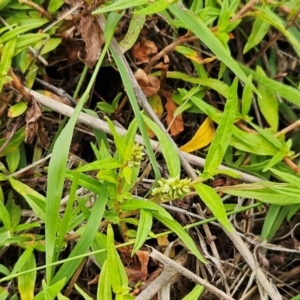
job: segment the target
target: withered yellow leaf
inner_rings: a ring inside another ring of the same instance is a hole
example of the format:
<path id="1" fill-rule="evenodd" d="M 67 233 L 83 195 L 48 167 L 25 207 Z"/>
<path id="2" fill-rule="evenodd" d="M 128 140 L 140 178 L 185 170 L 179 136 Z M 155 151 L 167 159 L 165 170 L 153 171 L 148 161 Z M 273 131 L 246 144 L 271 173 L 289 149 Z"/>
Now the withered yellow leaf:
<path id="1" fill-rule="evenodd" d="M 208 145 L 212 140 L 214 136 L 215 132 L 215 130 L 213 122 L 210 118 L 207 117 L 198 130 L 191 140 L 187 143 L 179 148 L 181 151 L 188 152 L 188 153 L 202 148 Z"/>

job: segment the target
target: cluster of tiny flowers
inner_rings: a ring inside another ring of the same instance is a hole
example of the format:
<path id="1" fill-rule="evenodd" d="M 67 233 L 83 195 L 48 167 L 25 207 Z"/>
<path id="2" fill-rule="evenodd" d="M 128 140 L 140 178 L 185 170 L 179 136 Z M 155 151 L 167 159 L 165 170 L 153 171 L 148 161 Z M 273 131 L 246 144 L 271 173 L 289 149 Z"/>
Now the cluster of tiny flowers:
<path id="1" fill-rule="evenodd" d="M 159 186 L 153 189 L 152 191 L 152 195 L 155 199 L 160 198 L 162 202 L 163 201 L 179 199 L 181 199 L 191 192 L 190 190 L 190 186 L 191 180 L 189 179 L 180 179 L 178 175 L 177 177 L 173 178 L 164 179 L 164 178 L 158 181 Z"/>
<path id="2" fill-rule="evenodd" d="M 135 144 L 133 150 L 133 151 L 129 160 L 128 161 L 128 166 L 131 167 L 139 167 L 142 160 L 143 160 L 145 153 L 143 152 L 144 148 L 144 146 L 143 145 Z"/>

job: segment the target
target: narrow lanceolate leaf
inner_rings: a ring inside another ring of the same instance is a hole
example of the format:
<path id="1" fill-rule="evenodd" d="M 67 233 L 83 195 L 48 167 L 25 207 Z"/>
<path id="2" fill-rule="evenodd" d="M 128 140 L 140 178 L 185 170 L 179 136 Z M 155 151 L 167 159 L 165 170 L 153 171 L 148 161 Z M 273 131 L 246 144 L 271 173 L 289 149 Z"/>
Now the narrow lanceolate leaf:
<path id="1" fill-rule="evenodd" d="M 182 299 L 183 300 L 194 300 L 199 299 L 200 295 L 204 292 L 204 286 L 196 285 L 191 292 Z"/>
<path id="2" fill-rule="evenodd" d="M 253 79 L 261 85 L 265 85 L 263 86 L 271 93 L 275 93 L 273 94 L 278 95 L 284 98 L 290 102 L 299 106 L 300 106 L 300 91 L 292 87 L 293 86 L 283 84 L 267 77 L 262 75 L 251 69 L 241 64 L 239 64 L 240 68 L 243 69 L 246 74 L 251 75 L 252 75 Z"/>
<path id="3" fill-rule="evenodd" d="M 10 215 L 8 211 L 3 202 L 0 201 L 0 219 L 2 222 L 4 226 L 7 231 L 12 230 L 13 230 L 11 220 Z"/>
<path id="4" fill-rule="evenodd" d="M 209 29 L 201 19 L 196 15 L 190 11 L 179 8 L 178 4 L 173 4 L 168 8 L 170 11 L 174 15 L 185 24 L 187 28 L 197 36 L 217 57 L 243 81 L 251 86 L 255 92 L 258 92 L 234 59 L 223 45 L 213 33 Z"/>
<path id="5" fill-rule="evenodd" d="M 13 189 L 21 195 L 23 196 L 26 201 L 33 210 L 36 215 L 43 221 L 45 221 L 46 198 L 28 186 L 21 182 L 10 177 L 9 181 Z"/>
<path id="6" fill-rule="evenodd" d="M 251 33 L 244 48 L 243 53 L 244 54 L 261 42 L 264 37 L 268 32 L 270 27 L 270 24 L 267 22 L 263 20 L 257 18 L 254 22 Z"/>
<path id="7" fill-rule="evenodd" d="M 278 150 L 277 146 L 276 146 L 263 136 L 259 134 L 255 133 L 247 132 L 243 131 L 236 127 L 234 127 L 233 134 L 232 139 L 231 137 L 230 145 L 240 150 L 252 153 L 259 155 L 275 155 L 278 151 Z"/>
<path id="8" fill-rule="evenodd" d="M 213 138 L 215 133 L 215 129 L 213 123 L 213 122 L 209 117 L 205 119 L 205 120 L 201 125 L 197 132 L 189 142 L 179 148 L 181 151 L 188 152 L 188 153 L 202 148 L 206 146 L 211 142 Z"/>
<path id="9" fill-rule="evenodd" d="M 97 299 L 101 299 L 112 300 L 112 295 L 111 286 L 108 274 L 108 265 L 107 260 L 106 260 L 103 265 L 101 271 L 99 279 L 98 287 L 97 292 Z"/>
<path id="10" fill-rule="evenodd" d="M 20 272 L 28 270 L 32 270 L 33 271 L 18 276 L 18 289 L 22 300 L 33 299 L 34 295 L 35 286 L 36 274 L 37 273 L 35 269 L 36 267 L 36 263 L 34 255 L 32 251 L 30 255 L 24 265 L 20 268 Z"/>
<path id="11" fill-rule="evenodd" d="M 174 219 L 172 217 L 167 211 L 157 204 L 153 202 L 140 200 L 136 199 L 131 199 L 133 200 L 128 200 L 122 203 L 120 207 L 121 210 L 130 211 L 132 211 L 140 209 L 145 209 L 153 211 L 157 211 L 157 213 L 165 217 L 165 218 L 169 218 L 170 220 Z"/>
<path id="12" fill-rule="evenodd" d="M 176 234 L 178 235 L 178 236 L 183 242 L 188 249 L 202 262 L 206 264 L 207 262 L 203 256 L 201 254 L 198 249 L 193 240 L 190 236 L 185 230 L 176 220 L 172 219 L 166 218 L 158 213 L 153 211 L 153 216 L 165 225 Z"/>
<path id="13" fill-rule="evenodd" d="M 243 184 L 239 185 L 217 188 L 221 191 L 232 195 L 256 199 L 263 202 L 273 204 L 280 205 L 284 205 L 299 204 L 299 197 L 300 189 L 291 184 L 283 184 L 277 183 L 267 182 L 265 183 Z"/>
<path id="14" fill-rule="evenodd" d="M 219 196 L 214 189 L 207 185 L 200 183 L 194 186 L 194 187 L 196 191 L 203 201 L 208 207 L 221 225 L 230 233 L 233 229 L 231 222 L 228 219 L 224 205 L 221 198 Z"/>
<path id="15" fill-rule="evenodd" d="M 27 248 L 19 257 L 13 268 L 13 269 L 10 275 L 12 275 L 18 272 L 23 268 L 24 270 L 24 265 L 25 265 L 32 255 L 33 251 L 33 248 Z"/>
<path id="16" fill-rule="evenodd" d="M 79 240 L 69 256 L 71 258 L 81 255 L 87 252 L 94 240 L 101 222 L 105 209 L 108 199 L 108 183 L 104 182 L 99 192 L 96 202 L 91 210 L 91 213 L 86 226 L 84 233 Z M 77 260 L 66 261 L 59 270 L 51 282 L 51 284 L 55 283 L 63 279 L 66 279 L 66 283 L 70 279 L 82 261 L 83 257 L 81 257 Z"/>
<path id="17" fill-rule="evenodd" d="M 115 246 L 113 230 L 110 224 L 109 225 L 107 229 L 107 258 L 108 270 L 109 268 L 108 274 L 114 293 L 118 294 L 122 294 L 127 291 L 126 290 L 128 285 L 128 280 L 124 267 L 116 250 Z"/>
<path id="18" fill-rule="evenodd" d="M 278 125 L 279 120 L 278 119 L 279 114 L 278 113 L 278 102 L 276 96 L 275 98 L 275 94 L 270 91 L 265 85 L 258 82 L 258 89 L 262 97 L 258 99 L 258 104 L 261 112 L 268 123 L 274 131 L 275 132 L 277 131 Z M 259 74 L 266 77 L 266 76 L 263 70 L 259 67 L 257 67 L 257 74 Z"/>
<path id="19" fill-rule="evenodd" d="M 300 186 L 300 178 L 294 175 L 274 169 L 271 168 L 270 170 L 276 177 L 284 182 L 290 183 L 294 185 L 296 186 L 294 187 Z"/>
<path id="20" fill-rule="evenodd" d="M 226 103 L 221 121 L 217 129 L 215 136 L 209 149 L 204 168 L 204 172 L 210 173 L 219 167 L 222 162 L 224 156 L 230 141 L 233 131 L 237 108 L 237 89 L 238 81 L 236 77 L 230 89 L 228 97 Z"/>
<path id="21" fill-rule="evenodd" d="M 180 175 L 180 162 L 178 154 L 174 146 L 163 131 L 160 129 L 158 125 L 147 117 L 143 115 L 143 119 L 147 126 L 152 129 L 152 130 L 158 138 L 160 146 L 162 150 L 162 153 L 166 161 L 167 166 L 170 174 L 170 177 L 176 177 L 179 173 Z"/>
<path id="22" fill-rule="evenodd" d="M 140 249 L 141 245 L 142 247 L 146 239 L 147 238 L 152 226 L 152 214 L 150 210 L 148 210 L 142 209 L 140 213 L 139 225 L 138 226 L 136 240 L 134 247 L 132 251 L 132 255 L 136 253 L 136 251 Z"/>
<path id="23" fill-rule="evenodd" d="M 93 12 L 93 14 L 100 14 L 106 12 L 122 10 L 133 7 L 142 5 L 147 3 L 149 1 L 145 0 L 137 0 L 133 2 L 130 0 L 122 0 L 115 2 L 112 4 L 102 8 L 98 9 Z"/>
<path id="24" fill-rule="evenodd" d="M 141 30 L 142 29 L 145 22 L 146 16 L 144 15 L 136 15 L 135 13 L 136 9 L 135 9 L 131 18 L 129 27 L 127 32 L 124 38 L 120 43 L 119 46 L 122 53 L 124 53 L 133 47 L 133 46 L 137 40 Z"/>
<path id="25" fill-rule="evenodd" d="M 88 295 L 85 291 L 76 284 L 75 283 L 75 288 L 82 297 L 86 300 L 93 300 L 93 298 Z"/>
<path id="26" fill-rule="evenodd" d="M 248 83 L 244 87 L 242 97 L 242 102 L 241 113 L 243 117 L 247 116 L 251 107 L 252 101 L 252 90 Z M 252 81 L 252 77 L 250 74 L 249 79 L 251 81 Z"/>

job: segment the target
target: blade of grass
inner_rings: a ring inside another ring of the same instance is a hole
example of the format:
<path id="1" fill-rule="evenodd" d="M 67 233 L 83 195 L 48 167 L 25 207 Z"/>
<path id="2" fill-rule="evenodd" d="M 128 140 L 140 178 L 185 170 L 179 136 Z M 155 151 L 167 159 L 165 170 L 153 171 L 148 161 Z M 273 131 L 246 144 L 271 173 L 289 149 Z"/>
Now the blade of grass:
<path id="1" fill-rule="evenodd" d="M 238 81 L 236 77 L 234 81 L 230 88 L 223 115 L 220 123 L 217 129 L 207 155 L 205 164 L 204 168 L 204 172 L 211 173 L 216 169 L 217 169 L 222 162 L 227 148 L 230 143 L 231 136 L 232 136 L 237 109 L 237 91 Z"/>
<path id="2" fill-rule="evenodd" d="M 155 181 L 153 185 L 155 186 L 160 177 L 160 174 L 155 156 L 148 136 L 147 131 L 140 112 L 137 99 L 135 94 L 139 94 L 139 91 L 135 91 L 133 88 L 132 82 L 135 82 L 137 87 L 136 80 L 133 75 L 131 71 L 129 73 L 130 68 L 125 58 L 119 48 L 118 44 L 114 38 L 111 43 L 110 48 L 112 55 L 120 73 L 122 80 L 133 110 L 142 136 L 144 140 L 146 149 L 155 174 Z M 98 19 L 99 24 L 102 29 L 105 28 L 105 20 L 102 14 Z"/>
<path id="3" fill-rule="evenodd" d="M 50 282 L 53 274 L 51 263 L 57 260 L 59 253 L 55 252 L 56 242 L 56 236 L 59 220 L 59 208 L 65 177 L 68 154 L 74 128 L 78 117 L 85 103 L 92 88 L 101 65 L 109 46 L 113 33 L 107 37 L 106 43 L 100 56 L 88 86 L 77 105 L 72 116 L 66 126 L 62 131 L 55 144 L 53 149 L 53 153 L 50 161 L 48 175 L 47 193 L 46 214 L 45 230 L 46 240 L 46 264 L 50 266 L 46 270 L 46 276 L 47 282 Z"/>
<path id="4" fill-rule="evenodd" d="M 242 81 L 246 83 L 259 95 L 258 91 L 249 79 L 241 69 L 237 63 L 223 45 L 218 39 L 200 19 L 197 15 L 188 10 L 184 10 L 179 7 L 178 3 L 172 5 L 170 4 L 169 9 L 171 13 L 185 24 L 189 30 L 193 32 L 221 61 L 239 77 Z"/>
<path id="5" fill-rule="evenodd" d="M 102 186 L 97 198 L 96 202 L 91 210 L 91 213 L 86 226 L 83 234 L 69 256 L 71 258 L 78 256 L 87 252 L 93 241 L 95 237 L 97 232 L 104 213 L 106 204 L 108 199 L 108 185 L 105 181 Z M 66 278 L 66 283 L 73 275 L 73 274 L 81 262 L 83 258 L 80 258 L 75 261 L 67 260 L 59 270 L 51 282 L 51 285 L 65 278 Z"/>

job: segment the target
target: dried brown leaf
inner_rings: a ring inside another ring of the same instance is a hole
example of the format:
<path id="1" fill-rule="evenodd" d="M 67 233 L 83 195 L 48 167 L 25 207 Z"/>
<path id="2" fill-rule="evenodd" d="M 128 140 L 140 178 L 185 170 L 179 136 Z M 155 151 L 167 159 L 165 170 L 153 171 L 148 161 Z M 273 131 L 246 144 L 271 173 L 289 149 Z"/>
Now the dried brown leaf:
<path id="1" fill-rule="evenodd" d="M 160 82 L 158 78 L 154 76 L 150 75 L 147 75 L 142 69 L 138 69 L 135 74 L 135 77 L 141 88 L 144 93 L 147 97 L 155 95 L 159 91 L 160 87 Z"/>
<path id="2" fill-rule="evenodd" d="M 101 53 L 102 46 L 104 42 L 101 29 L 99 25 L 94 16 L 88 15 L 89 16 L 81 17 L 77 32 L 81 35 L 83 40 L 85 44 L 85 50 L 86 54 L 84 59 L 83 59 L 86 64 L 90 67 L 92 67 L 97 61 Z"/>
<path id="3" fill-rule="evenodd" d="M 149 252 L 147 251 L 138 250 L 136 254 L 141 264 L 141 271 L 146 274 L 148 275 L 148 268 L 149 256 Z M 145 279 L 142 280 L 146 280 L 147 276 Z"/>
<path id="4" fill-rule="evenodd" d="M 165 105 L 166 110 L 167 112 L 166 121 L 168 126 L 170 126 L 170 132 L 172 136 L 176 136 L 181 133 L 184 129 L 184 124 L 183 119 L 181 114 L 175 117 L 174 118 L 174 113 L 177 108 L 177 106 L 173 101 L 171 98 L 171 93 L 167 92 L 163 94 L 165 94 L 167 101 Z"/>
<path id="5" fill-rule="evenodd" d="M 41 110 L 39 103 L 34 100 L 32 100 L 32 103 L 28 108 L 26 112 L 26 118 L 25 116 L 26 126 L 26 133 L 25 142 L 29 144 L 31 144 L 37 134 L 38 130 L 38 120 L 42 113 Z"/>
<path id="6" fill-rule="evenodd" d="M 142 40 L 143 41 L 138 42 L 133 46 L 132 51 L 134 57 L 137 61 L 136 64 L 148 63 L 150 59 L 150 57 L 158 52 L 156 45 L 151 41 L 146 39 Z"/>

